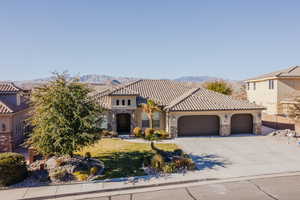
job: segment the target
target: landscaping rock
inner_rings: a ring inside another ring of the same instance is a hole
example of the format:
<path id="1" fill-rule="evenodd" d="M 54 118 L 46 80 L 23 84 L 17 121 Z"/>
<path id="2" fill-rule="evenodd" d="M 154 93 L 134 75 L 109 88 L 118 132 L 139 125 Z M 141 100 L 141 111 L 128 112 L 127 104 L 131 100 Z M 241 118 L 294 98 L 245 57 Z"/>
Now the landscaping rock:
<path id="1" fill-rule="evenodd" d="M 269 134 L 271 136 L 287 137 L 297 137 L 297 133 L 295 131 L 288 129 L 284 129 L 286 130 L 278 130 L 274 131 Z"/>

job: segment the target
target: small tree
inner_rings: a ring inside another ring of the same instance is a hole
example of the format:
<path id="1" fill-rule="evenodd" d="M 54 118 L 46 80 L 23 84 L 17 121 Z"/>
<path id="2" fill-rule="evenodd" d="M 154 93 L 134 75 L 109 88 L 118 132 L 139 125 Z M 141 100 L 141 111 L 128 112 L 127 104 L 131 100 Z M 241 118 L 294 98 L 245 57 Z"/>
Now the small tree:
<path id="1" fill-rule="evenodd" d="M 233 91 L 230 84 L 229 84 L 223 80 L 217 80 L 215 81 L 207 82 L 203 84 L 203 87 L 209 90 L 215 91 L 216 92 L 227 95 L 231 95 Z"/>
<path id="2" fill-rule="evenodd" d="M 156 112 L 161 112 L 161 110 L 158 106 L 153 100 L 148 100 L 146 104 L 142 104 L 142 107 L 143 113 L 144 111 L 147 115 L 149 120 L 149 124 L 150 128 L 153 128 L 153 113 Z"/>
<path id="3" fill-rule="evenodd" d="M 55 72 L 55 78 L 50 82 L 35 89 L 33 92 L 31 100 L 33 108 L 32 114 L 29 121 L 34 128 L 32 133 L 29 138 L 28 143 L 41 153 L 45 155 L 53 154 L 58 155 L 72 155 L 73 152 L 86 145 L 91 144 L 100 137 L 99 130 L 96 125 L 97 121 L 101 120 L 99 117 L 101 113 L 101 109 L 88 95 L 90 89 L 85 84 L 81 83 L 76 79 L 69 79 L 66 73 L 60 74 Z"/>

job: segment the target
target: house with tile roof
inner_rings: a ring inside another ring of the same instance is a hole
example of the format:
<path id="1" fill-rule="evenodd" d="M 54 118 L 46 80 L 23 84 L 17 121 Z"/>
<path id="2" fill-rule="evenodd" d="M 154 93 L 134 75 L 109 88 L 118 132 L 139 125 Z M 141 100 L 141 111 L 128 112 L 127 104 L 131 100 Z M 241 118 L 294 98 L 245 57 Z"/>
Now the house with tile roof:
<path id="1" fill-rule="evenodd" d="M 261 134 L 261 113 L 264 107 L 245 101 L 235 99 L 229 96 L 218 93 L 197 87 L 193 87 L 184 83 L 168 80 L 144 80 L 139 80 L 120 86 L 111 88 L 101 91 L 94 96 L 95 100 L 106 110 L 101 127 L 119 134 L 130 134 L 136 126 L 144 129 L 149 127 L 149 120 L 146 114 L 142 111 L 141 104 L 145 103 L 150 99 L 154 101 L 157 105 L 161 107 L 162 112 L 157 112 L 153 114 L 153 125 L 155 129 L 163 129 L 170 133 L 172 137 L 189 136 L 200 136 L 217 135 L 226 136 L 237 133 L 250 133 Z"/>
<path id="2" fill-rule="evenodd" d="M 251 78 L 245 81 L 246 83 L 247 97 L 250 102 L 266 107 L 265 113 L 269 115 L 284 115 L 288 114 L 289 107 L 293 102 L 294 97 L 300 96 L 300 66 L 293 66 L 286 69 L 281 70 L 265 74 L 257 77 Z"/>
<path id="3" fill-rule="evenodd" d="M 25 120 L 27 117 L 28 108 L 29 108 L 26 98 L 27 92 L 16 86 L 12 83 L 8 82 L 0 82 L 0 152 L 14 151 L 17 146 L 22 143 L 24 138 Z"/>

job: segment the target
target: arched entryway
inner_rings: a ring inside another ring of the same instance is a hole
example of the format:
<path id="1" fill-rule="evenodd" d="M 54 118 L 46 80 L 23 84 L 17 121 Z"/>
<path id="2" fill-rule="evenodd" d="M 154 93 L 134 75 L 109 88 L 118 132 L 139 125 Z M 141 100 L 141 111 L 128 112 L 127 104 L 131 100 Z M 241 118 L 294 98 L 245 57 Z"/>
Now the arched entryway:
<path id="1" fill-rule="evenodd" d="M 253 116 L 250 114 L 234 114 L 231 118 L 231 134 L 248 133 L 253 133 Z"/>
<path id="2" fill-rule="evenodd" d="M 219 135 L 220 123 L 219 117 L 214 115 L 191 115 L 189 116 L 183 116 L 178 119 L 178 136 L 204 136 Z"/>
<path id="3" fill-rule="evenodd" d="M 129 134 L 131 130 L 131 115 L 127 113 L 120 113 L 122 114 L 117 114 L 117 130 L 118 134 Z"/>

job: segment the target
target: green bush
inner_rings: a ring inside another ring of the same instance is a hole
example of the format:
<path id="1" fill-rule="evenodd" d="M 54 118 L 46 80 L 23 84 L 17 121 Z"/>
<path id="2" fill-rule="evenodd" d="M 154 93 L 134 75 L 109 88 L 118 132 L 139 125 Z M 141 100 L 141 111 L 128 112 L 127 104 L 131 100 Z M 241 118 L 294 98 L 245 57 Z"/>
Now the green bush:
<path id="1" fill-rule="evenodd" d="M 135 137 L 142 137 L 142 129 L 139 127 L 135 127 L 133 131 Z"/>
<path id="2" fill-rule="evenodd" d="M 158 170 L 162 170 L 163 166 L 164 168 L 165 163 L 164 158 L 159 154 L 155 154 L 152 159 L 151 162 L 151 167 Z"/>
<path id="3" fill-rule="evenodd" d="M 14 184 L 23 180 L 27 177 L 28 173 L 24 156 L 20 154 L 14 153 L 0 153 L 0 185 L 3 186 L 7 186 L 13 184 Z"/>
<path id="4" fill-rule="evenodd" d="M 156 130 L 154 131 L 154 135 L 158 138 L 162 139 L 166 139 L 170 137 L 169 133 L 162 129 L 160 130 Z"/>

